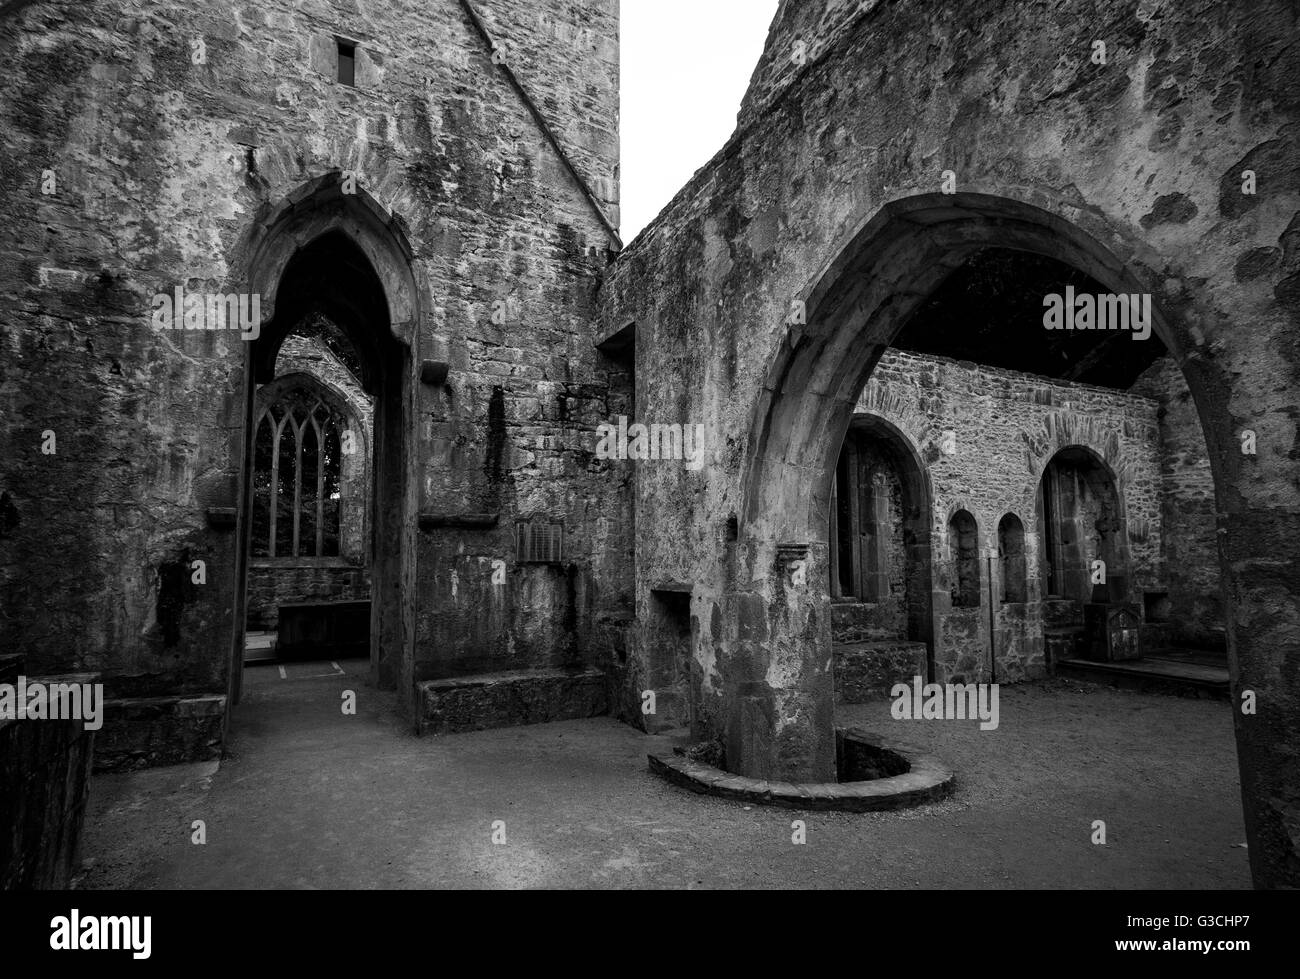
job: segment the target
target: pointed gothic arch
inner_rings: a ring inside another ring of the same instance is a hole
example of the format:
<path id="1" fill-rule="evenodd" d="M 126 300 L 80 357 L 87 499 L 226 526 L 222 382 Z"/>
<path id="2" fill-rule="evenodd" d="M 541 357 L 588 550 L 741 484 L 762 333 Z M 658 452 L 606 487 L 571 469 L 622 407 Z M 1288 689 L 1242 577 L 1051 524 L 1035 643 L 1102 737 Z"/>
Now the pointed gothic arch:
<path id="1" fill-rule="evenodd" d="M 362 387 L 375 398 L 370 531 L 374 602 L 371 621 L 371 674 L 381 688 L 399 690 L 399 705 L 410 714 L 414 709 L 415 538 L 417 522 L 417 492 L 414 418 L 421 301 L 403 222 L 361 188 L 346 194 L 337 171 L 300 186 L 275 205 L 266 207 L 243 241 L 238 258 L 246 269 L 247 288 L 260 296 L 264 320 L 259 336 L 247 345 L 245 361 L 245 423 L 243 435 L 239 549 L 231 695 L 236 700 L 240 688 L 247 575 L 253 525 L 254 428 L 257 384 L 272 381 L 279 348 L 304 316 L 322 312 L 344 332 L 360 358 Z"/>

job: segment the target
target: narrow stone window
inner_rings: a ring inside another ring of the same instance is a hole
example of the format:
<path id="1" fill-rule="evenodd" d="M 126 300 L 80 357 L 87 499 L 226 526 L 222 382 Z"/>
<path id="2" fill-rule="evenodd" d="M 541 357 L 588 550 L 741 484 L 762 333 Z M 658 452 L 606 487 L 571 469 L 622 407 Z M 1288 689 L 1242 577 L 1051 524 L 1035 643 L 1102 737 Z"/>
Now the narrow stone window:
<path id="1" fill-rule="evenodd" d="M 856 598 L 856 583 L 853 541 L 855 529 L 854 496 L 851 474 L 851 449 L 847 446 L 841 451 L 832 488 L 831 512 L 832 516 L 831 540 L 833 545 L 832 558 L 832 598 Z"/>
<path id="2" fill-rule="evenodd" d="M 1001 564 L 1001 602 L 1006 603 L 1022 603 L 1027 601 L 1027 577 L 1024 534 L 1024 527 L 1019 518 L 1013 514 L 1008 513 L 1002 519 L 999 525 L 999 553 Z"/>
<path id="3" fill-rule="evenodd" d="M 981 581 L 977 524 L 974 517 L 966 510 L 958 510 L 951 519 L 948 528 L 948 540 L 953 569 L 951 596 L 953 608 L 978 608 L 981 603 Z"/>
<path id="4" fill-rule="evenodd" d="M 337 81 L 341 84 L 355 87 L 355 62 L 356 44 L 341 40 L 337 40 Z"/>

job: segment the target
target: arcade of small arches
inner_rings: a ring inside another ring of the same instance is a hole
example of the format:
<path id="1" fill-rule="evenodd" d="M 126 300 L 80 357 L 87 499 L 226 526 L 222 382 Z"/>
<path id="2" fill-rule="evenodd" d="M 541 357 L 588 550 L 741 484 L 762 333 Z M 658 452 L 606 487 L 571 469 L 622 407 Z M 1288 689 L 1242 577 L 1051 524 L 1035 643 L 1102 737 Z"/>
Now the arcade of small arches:
<path id="1" fill-rule="evenodd" d="M 933 503 L 932 476 L 909 437 L 887 419 L 863 412 L 856 413 L 837 462 L 831 500 L 829 582 L 837 666 L 861 671 L 864 656 L 896 657 L 901 644 L 912 644 L 918 674 L 944 681 L 969 682 L 994 678 L 1033 679 L 1051 675 L 1063 661 L 1089 659 L 1088 636 L 1059 622 L 1083 623 L 1085 605 L 1100 604 L 1142 617 L 1144 606 L 1131 591 L 1127 543 L 1128 526 L 1119 483 L 1103 457 L 1092 448 L 1074 445 L 1057 449 L 1042 468 L 1034 488 L 1032 506 L 998 512 L 999 502 L 968 495 L 945 511 Z M 880 693 L 905 677 L 883 668 L 871 689 L 856 688 L 850 698 Z M 1167 638 L 1152 620 L 1148 634 L 1147 655 L 1167 651 Z M 1159 445 L 1150 439 L 1127 450 L 1147 455 L 1150 468 L 1158 466 Z M 998 474 L 1008 481 L 1033 478 L 1032 471 Z M 1158 596 L 1168 602 L 1167 587 Z"/>

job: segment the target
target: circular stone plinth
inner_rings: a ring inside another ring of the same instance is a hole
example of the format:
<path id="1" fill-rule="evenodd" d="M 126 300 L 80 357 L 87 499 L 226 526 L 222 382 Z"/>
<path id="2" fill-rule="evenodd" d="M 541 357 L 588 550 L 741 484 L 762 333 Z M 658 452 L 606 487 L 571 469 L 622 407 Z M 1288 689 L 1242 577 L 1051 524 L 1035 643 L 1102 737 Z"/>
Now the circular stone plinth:
<path id="1" fill-rule="evenodd" d="M 700 793 L 758 804 L 797 809 L 864 812 L 892 810 L 912 807 L 946 798 L 955 788 L 953 772 L 933 756 L 921 754 L 860 729 L 838 730 L 841 763 L 854 752 L 877 757 L 895 756 L 907 764 L 907 771 L 890 777 L 869 780 L 831 783 L 795 783 L 755 779 L 737 775 L 675 755 L 648 755 L 651 771 L 676 784 Z"/>

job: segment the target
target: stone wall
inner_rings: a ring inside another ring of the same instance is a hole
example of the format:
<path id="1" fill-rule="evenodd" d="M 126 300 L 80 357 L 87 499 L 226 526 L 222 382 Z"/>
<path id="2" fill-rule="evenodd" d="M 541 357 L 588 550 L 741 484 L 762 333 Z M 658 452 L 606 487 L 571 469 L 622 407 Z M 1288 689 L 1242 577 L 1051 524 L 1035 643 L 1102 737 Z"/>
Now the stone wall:
<path id="1" fill-rule="evenodd" d="M 1225 647 L 1225 619 L 1217 529 L 1214 480 L 1200 416 L 1176 364 L 1166 358 L 1153 365 L 1132 389 L 1160 402 L 1159 421 L 1161 434 L 1162 518 L 1165 530 L 1161 538 L 1168 586 L 1168 604 L 1155 610 L 1168 640 L 1217 649 Z"/>
<path id="2" fill-rule="evenodd" d="M 827 24 L 815 56 L 790 68 L 789 33 L 777 23 L 738 131 L 621 256 L 601 295 L 607 337 L 636 326 L 637 411 L 647 419 L 704 422 L 710 462 L 701 472 L 662 464 L 637 467 L 637 617 L 647 616 L 653 583 L 668 580 L 690 586 L 703 735 L 724 741 L 729 768 L 749 777 L 820 781 L 834 776 L 833 699 L 825 544 L 829 475 L 862 385 L 912 313 L 973 248 L 1014 247 L 1065 262 L 1114 292 L 1151 295 L 1156 332 L 1184 373 L 1203 422 L 1216 482 L 1233 682 L 1276 706 L 1236 720 L 1251 859 L 1259 882 L 1275 887 L 1298 884 L 1293 744 L 1300 740 L 1300 682 L 1284 665 L 1300 648 L 1300 487 L 1295 483 L 1295 392 L 1300 386 L 1294 323 L 1300 307 L 1300 171 L 1296 170 L 1300 72 L 1295 5 L 1278 0 L 1241 5 L 1050 0 L 1037 4 L 856 3 L 853 17 L 839 0 L 785 0 L 781 17 L 796 26 Z M 1262 451 L 1243 457 L 1237 436 L 1243 428 L 1258 432 Z M 1105 64 L 1093 62 L 1094 38 L 1108 43 Z M 954 193 L 944 193 L 944 171 L 956 177 Z"/>
<path id="3" fill-rule="evenodd" d="M 281 561 L 253 561 L 249 569 L 247 607 L 247 622 L 249 630 L 276 631 L 279 620 L 278 609 L 280 605 L 321 601 L 335 602 L 369 600 L 371 596 L 371 579 L 367 569 L 331 559 L 320 561 L 285 559 Z"/>
<path id="4" fill-rule="evenodd" d="M 104 727 L 97 733 L 94 749 L 94 771 L 99 772 L 114 772 L 201 761 L 217 761 L 223 757 L 228 701 L 226 695 L 209 694 L 178 697 L 170 695 L 113 699 L 106 702 L 104 710 Z"/>
<path id="5" fill-rule="evenodd" d="M 1035 607 L 1041 599 L 1039 541 L 1043 532 L 1036 503 L 1044 469 L 1057 451 L 1073 445 L 1091 449 L 1114 473 L 1128 528 L 1130 597 L 1140 602 L 1144 592 L 1170 592 L 1162 550 L 1161 449 L 1157 402 L 1132 393 L 1060 381 L 893 349 L 883 355 L 857 403 L 857 413 L 884 418 L 899 430 L 926 465 L 932 496 L 932 532 L 936 631 L 934 656 L 937 679 L 989 675 L 989 594 L 996 596 L 995 623 L 998 633 L 998 679 L 1005 682 L 1045 675 L 1040 617 Z M 966 510 L 976 519 L 979 545 L 980 606 L 953 609 L 951 599 L 956 577 L 955 558 L 949 545 L 949 520 L 959 510 Z M 1028 610 L 1001 604 L 998 525 L 1007 513 L 1017 515 L 1026 531 Z"/>
<path id="6" fill-rule="evenodd" d="M 1035 510 L 1043 470 L 1058 450 L 1075 445 L 1093 450 L 1111 468 L 1118 481 L 1129 525 L 1131 570 L 1135 590 L 1165 582 L 1161 550 L 1161 449 L 1157 402 L 1140 394 L 1068 382 L 894 349 L 884 353 L 855 410 L 884 417 L 906 433 L 926 461 L 932 484 L 936 538 L 943 534 L 950 514 L 963 507 L 977 517 L 983 554 L 996 553 L 998 523 L 1006 513 L 1018 515 L 1028 534 L 1037 534 Z M 941 451 L 945 434 L 953 432 L 952 455 Z M 1037 577 L 1037 567 L 1030 569 L 1029 578 Z"/>
<path id="7" fill-rule="evenodd" d="M 496 59 L 459 0 L 405 0 L 360 6 L 343 0 L 240 0 L 179 5 L 161 0 L 127 0 L 125 4 L 28 5 L 4 18 L 3 170 L 0 204 L 9 232 L 0 248 L 0 349 L 0 646 L 29 653 L 34 671 L 97 673 L 116 700 L 169 698 L 181 718 L 186 697 L 222 698 L 231 687 L 239 626 L 236 534 L 224 516 L 238 506 L 245 412 L 246 348 L 237 331 L 154 330 L 152 296 L 173 291 L 237 293 L 248 290 L 261 222 L 328 175 L 355 174 L 359 192 L 408 245 L 422 313 L 407 341 L 414 359 L 449 363 L 448 383 L 419 390 L 404 419 L 422 513 L 497 512 L 494 529 L 419 531 L 411 586 L 421 605 L 403 612 L 416 657 L 431 674 L 569 660 L 612 661 L 630 599 L 625 482 L 592 460 L 587 434 L 619 404 L 609 393 L 625 370 L 593 349 L 596 289 L 615 241 L 597 207 L 617 222 L 618 9 L 615 0 L 474 0 L 498 45 Z M 514 519 L 536 513 L 566 520 L 566 564 L 555 569 L 514 566 Z M 592 196 L 575 180 L 511 83 L 507 67 L 529 94 Z M 335 81 L 336 35 L 358 42 L 355 88 Z M 511 565 L 506 586 L 490 587 L 491 560 Z M 196 560 L 206 562 L 206 582 L 193 580 Z M 194 739 L 205 744 L 210 730 L 204 718 Z"/>
<path id="8" fill-rule="evenodd" d="M 770 28 L 764 53 L 753 73 L 739 117 L 742 126 L 751 123 L 780 93 L 804 67 L 823 58 L 832 50 L 837 39 L 859 19 L 880 5 L 881 0 L 823 0 L 815 3 L 782 0 Z"/>

